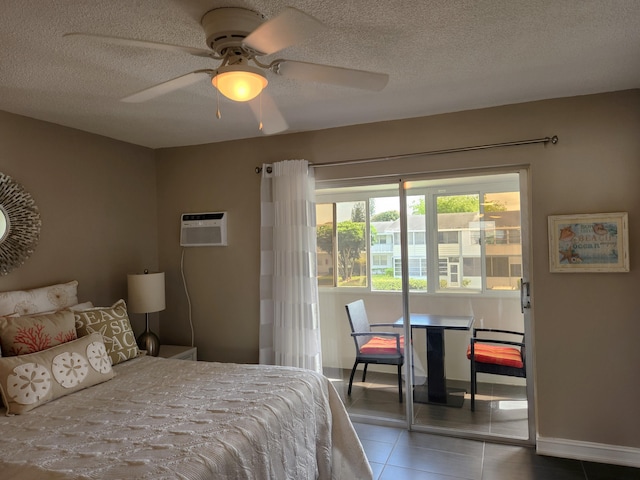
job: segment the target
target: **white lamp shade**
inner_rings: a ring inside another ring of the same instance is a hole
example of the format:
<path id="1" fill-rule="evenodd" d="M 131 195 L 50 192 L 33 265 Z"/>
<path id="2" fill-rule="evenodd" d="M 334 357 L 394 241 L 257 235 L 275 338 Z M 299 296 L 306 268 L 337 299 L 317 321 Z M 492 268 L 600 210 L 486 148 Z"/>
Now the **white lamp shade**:
<path id="1" fill-rule="evenodd" d="M 127 306 L 129 311 L 135 313 L 148 313 L 160 311 L 165 309 L 165 272 L 160 273 L 128 274 L 128 299 Z"/>

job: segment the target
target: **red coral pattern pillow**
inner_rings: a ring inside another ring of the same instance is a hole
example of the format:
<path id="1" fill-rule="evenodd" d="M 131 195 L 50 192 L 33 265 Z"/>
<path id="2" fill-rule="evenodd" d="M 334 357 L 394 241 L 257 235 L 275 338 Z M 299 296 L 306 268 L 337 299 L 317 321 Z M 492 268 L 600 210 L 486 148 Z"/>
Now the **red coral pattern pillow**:
<path id="1" fill-rule="evenodd" d="M 73 312 L 67 310 L 54 313 L 30 316 L 12 317 L 0 317 L 0 344 L 2 351 L 2 356 L 13 356 L 34 353 L 77 339 L 77 335 L 75 327 L 75 320 Z"/>

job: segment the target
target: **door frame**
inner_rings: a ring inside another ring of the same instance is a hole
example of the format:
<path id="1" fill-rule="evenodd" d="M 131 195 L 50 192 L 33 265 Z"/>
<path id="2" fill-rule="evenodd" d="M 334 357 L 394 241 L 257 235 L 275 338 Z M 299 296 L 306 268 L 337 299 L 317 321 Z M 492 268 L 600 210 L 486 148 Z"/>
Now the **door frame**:
<path id="1" fill-rule="evenodd" d="M 402 281 L 402 310 L 405 318 L 410 317 L 409 304 L 409 277 L 407 211 L 405 182 L 426 179 L 441 179 L 506 174 L 519 174 L 521 210 L 522 278 L 531 285 L 532 279 L 531 217 L 530 178 L 528 166 L 512 165 L 513 166 L 458 170 L 443 172 L 422 172 L 404 176 L 400 175 L 337 180 L 323 182 L 322 188 L 347 188 L 359 186 L 391 185 L 397 182 L 400 207 L 400 215 L 402 255 L 401 261 Z M 525 334 L 527 341 L 526 355 L 527 373 L 526 387 L 528 402 L 528 439 L 456 429 L 413 424 L 414 410 L 412 395 L 407 395 L 404 420 L 387 418 L 362 414 L 352 414 L 353 418 L 359 421 L 384 425 L 403 426 L 409 430 L 470 439 L 497 441 L 514 444 L 534 445 L 536 436 L 534 372 L 533 363 L 534 340 L 533 329 L 533 301 L 531 307 L 524 311 Z M 411 392 L 413 376 L 406 373 L 414 371 L 409 342 L 405 342 L 405 366 L 406 392 Z M 332 197 L 333 201 L 348 201 L 347 197 L 341 200 L 342 194 Z M 410 326 L 406 324 L 404 333 L 411 338 Z M 432 272 L 427 272 L 433 278 L 438 278 L 436 269 L 434 277 Z M 427 255 L 434 254 L 428 250 Z"/>
<path id="2" fill-rule="evenodd" d="M 526 387 L 527 403 L 527 439 L 468 430 L 437 427 L 414 423 L 414 407 L 413 396 L 409 394 L 413 389 L 413 376 L 406 374 L 407 381 L 406 390 L 406 414 L 407 428 L 412 431 L 459 437 L 471 439 L 501 441 L 513 444 L 535 445 L 536 434 L 535 405 L 535 392 L 533 360 L 534 342 L 533 321 L 532 258 L 530 174 L 527 166 L 508 169 L 491 169 L 483 174 L 517 173 L 519 178 L 521 243 L 522 253 L 522 288 L 527 284 L 528 290 L 526 295 L 521 295 L 521 310 L 523 315 L 525 338 Z M 408 245 L 407 220 L 407 190 L 405 181 L 401 178 L 399 185 L 402 264 L 402 301 L 404 318 L 410 318 L 409 294 Z M 405 371 L 412 371 L 412 342 L 405 342 Z M 404 327 L 405 338 L 411 338 L 411 328 L 407 321 Z M 460 171 L 451 177 L 463 177 L 466 172 Z M 422 174 L 419 178 L 428 179 L 430 174 Z M 416 175 L 411 175 L 411 181 L 419 180 Z"/>

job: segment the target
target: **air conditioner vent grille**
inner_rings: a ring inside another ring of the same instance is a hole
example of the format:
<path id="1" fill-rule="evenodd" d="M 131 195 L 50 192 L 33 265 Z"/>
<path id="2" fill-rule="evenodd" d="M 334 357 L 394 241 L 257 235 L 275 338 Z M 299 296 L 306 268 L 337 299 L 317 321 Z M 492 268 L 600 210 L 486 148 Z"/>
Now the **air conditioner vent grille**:
<path id="1" fill-rule="evenodd" d="M 227 246 L 227 212 L 209 212 L 207 213 L 186 213 L 181 215 L 181 224 L 180 245 L 185 247 L 204 246 Z"/>

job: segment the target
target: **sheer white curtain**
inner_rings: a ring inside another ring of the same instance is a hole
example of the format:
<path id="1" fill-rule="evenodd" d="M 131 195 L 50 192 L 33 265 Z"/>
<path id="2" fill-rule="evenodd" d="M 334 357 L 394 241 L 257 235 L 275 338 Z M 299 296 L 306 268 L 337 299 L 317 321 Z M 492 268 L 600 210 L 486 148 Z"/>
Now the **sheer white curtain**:
<path id="1" fill-rule="evenodd" d="M 263 165 L 261 188 L 261 267 L 260 290 L 260 363 L 298 367 L 321 372 L 322 367 L 316 270 L 315 178 L 306 160 L 287 160 L 269 165 Z M 270 166 L 272 173 L 267 173 Z"/>

